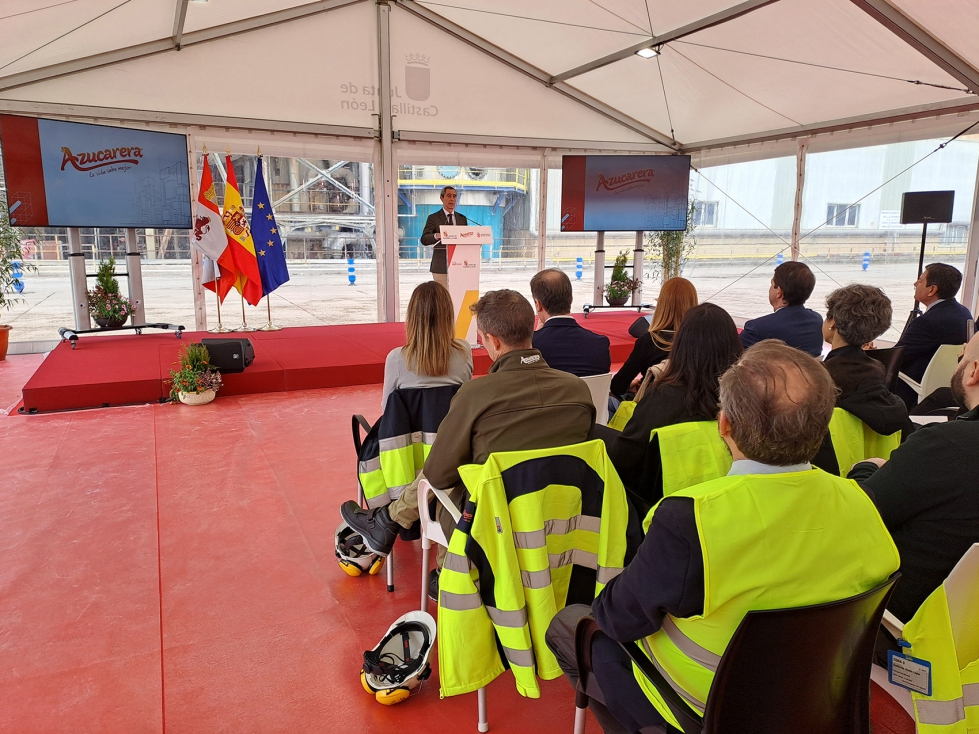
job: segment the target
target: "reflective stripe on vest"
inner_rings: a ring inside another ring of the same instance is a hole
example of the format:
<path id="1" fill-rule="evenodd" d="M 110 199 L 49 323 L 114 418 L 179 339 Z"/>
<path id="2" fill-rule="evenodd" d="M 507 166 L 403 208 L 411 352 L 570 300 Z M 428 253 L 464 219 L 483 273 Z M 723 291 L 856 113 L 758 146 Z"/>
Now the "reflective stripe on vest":
<path id="1" fill-rule="evenodd" d="M 614 415 L 608 423 L 608 427 L 618 431 L 622 431 L 634 414 L 636 407 L 636 402 L 631 400 L 621 401 Z"/>
<path id="2" fill-rule="evenodd" d="M 955 634 L 944 583 L 930 595 L 903 629 L 903 639 L 910 644 L 909 655 L 928 661 L 931 665 L 932 696 L 924 696 L 916 692 L 911 692 L 918 734 L 973 734 L 979 731 L 979 636 L 974 632 Z M 968 626 L 974 629 L 975 618 L 955 621 L 958 626 Z M 979 580 L 972 580 L 973 584 L 979 585 Z M 975 589 L 969 589 L 970 593 L 975 594 Z"/>
<path id="3" fill-rule="evenodd" d="M 540 697 L 538 677 L 549 680 L 563 675 L 543 636 L 553 616 L 565 605 L 574 565 L 596 571 L 596 592 L 623 569 L 628 508 L 625 492 L 599 440 L 563 448 L 492 454 L 485 465 L 460 467 L 460 474 L 471 495 L 462 519 L 451 537 L 440 581 L 439 630 L 439 659 L 442 696 L 474 691 L 494 678 L 502 668 L 501 653 L 509 665 L 520 695 Z"/>
<path id="4" fill-rule="evenodd" d="M 858 418 L 844 409 L 838 407 L 834 409 L 829 426 L 829 431 L 840 474 L 845 477 L 855 463 L 874 457 L 889 459 L 892 451 L 900 445 L 901 431 L 886 436 L 876 433 Z"/>
<path id="5" fill-rule="evenodd" d="M 397 499 L 402 495 L 406 487 L 412 484 L 421 470 L 437 434 L 419 431 L 378 440 L 380 452 L 379 456 L 359 463 L 358 469 L 366 501 L 369 508 L 384 506 Z"/>
<path id="6" fill-rule="evenodd" d="M 724 477 L 674 494 L 692 498 L 704 562 L 705 594 L 703 615 L 689 618 L 666 617 L 660 630 L 644 640 L 643 649 L 665 677 L 695 709 L 702 711 L 715 673 L 725 649 L 745 614 L 751 610 L 790 608 L 839 600 L 862 593 L 884 581 L 900 565 L 897 551 L 871 500 L 855 483 L 816 469 L 794 473 Z M 653 685 L 636 669 L 636 678 L 655 708 L 674 726 L 679 725 Z"/>

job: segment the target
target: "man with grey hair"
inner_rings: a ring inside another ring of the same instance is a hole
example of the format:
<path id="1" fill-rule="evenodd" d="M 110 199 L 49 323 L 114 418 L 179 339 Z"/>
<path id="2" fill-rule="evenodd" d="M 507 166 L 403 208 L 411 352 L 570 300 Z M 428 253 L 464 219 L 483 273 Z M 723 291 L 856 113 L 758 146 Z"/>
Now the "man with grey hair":
<path id="1" fill-rule="evenodd" d="M 434 246 L 430 271 L 435 281 L 447 287 L 448 260 L 446 246 L 441 242 L 440 227 L 445 225 L 454 226 L 468 226 L 468 220 L 464 215 L 456 211 L 456 207 L 458 196 L 457 190 L 451 186 L 444 186 L 439 194 L 443 207 L 428 216 L 421 238 L 421 243 L 426 246 Z"/>
<path id="2" fill-rule="evenodd" d="M 880 585 L 898 568 L 899 556 L 870 498 L 852 482 L 813 468 L 809 462 L 820 446 L 834 408 L 835 390 L 829 374 L 814 358 L 777 340 L 765 340 L 752 347 L 721 377 L 719 431 L 735 460 L 728 476 L 677 492 L 661 500 L 647 518 L 648 532 L 632 563 L 602 591 L 592 606 L 572 605 L 557 613 L 548 630 L 546 641 L 574 686 L 577 682 L 573 633 L 580 619 L 591 611 L 606 636 L 597 636 L 591 651 L 596 689 L 589 685 L 590 706 L 606 732 L 633 732 L 679 725 L 654 686 L 638 674 L 617 642 L 637 641 L 678 693 L 703 715 L 714 671 L 743 616 L 751 610 L 807 606 L 848 598 Z"/>

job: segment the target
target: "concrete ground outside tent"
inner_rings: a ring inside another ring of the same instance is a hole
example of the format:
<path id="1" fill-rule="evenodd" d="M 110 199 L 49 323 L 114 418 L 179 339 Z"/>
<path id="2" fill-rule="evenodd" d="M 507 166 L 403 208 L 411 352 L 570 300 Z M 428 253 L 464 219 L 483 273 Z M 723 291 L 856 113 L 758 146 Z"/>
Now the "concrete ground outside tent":
<path id="1" fill-rule="evenodd" d="M 347 284 L 346 262 L 290 263 L 291 281 L 272 294 L 273 321 L 281 326 L 296 326 L 366 322 L 375 321 L 377 305 L 375 260 L 357 261 L 357 283 L 351 286 Z M 697 285 L 701 300 L 710 300 L 727 309 L 739 321 L 771 312 L 766 298 L 774 262 L 753 262 L 694 261 L 683 273 Z M 40 273 L 27 275 L 24 299 L 0 319 L 15 326 L 10 339 L 14 342 L 56 340 L 58 327 L 73 325 L 71 314 L 71 294 L 66 263 L 41 263 Z M 840 284 L 862 282 L 878 285 L 891 297 L 894 307 L 894 327 L 882 338 L 895 341 L 912 305 L 916 263 L 909 260 L 871 264 L 869 271 L 862 271 L 860 259 L 841 261 L 817 260 L 811 263 L 818 281 L 808 306 L 823 313 L 825 296 Z M 144 290 L 148 321 L 166 321 L 194 328 L 194 315 L 189 262 L 166 261 L 143 264 Z M 535 261 L 484 262 L 480 282 L 483 291 L 508 287 L 530 296 L 529 281 L 536 269 Z M 403 260 L 400 275 L 400 290 L 402 319 L 413 287 L 429 278 L 427 264 Z M 592 300 L 592 267 L 586 262 L 581 282 L 574 282 L 574 311 Z M 240 298 L 232 292 L 222 309 L 224 325 L 234 327 L 241 323 Z M 248 324 L 259 326 L 267 322 L 265 302 L 258 308 L 247 307 Z M 215 297 L 207 292 L 207 307 L 210 326 L 216 325 Z M 660 285 L 647 279 L 646 299 L 654 297 Z M 574 264 L 558 263 L 574 279 Z M 125 279 L 120 279 L 121 289 L 125 293 Z M 962 262 L 946 260 L 960 268 Z"/>

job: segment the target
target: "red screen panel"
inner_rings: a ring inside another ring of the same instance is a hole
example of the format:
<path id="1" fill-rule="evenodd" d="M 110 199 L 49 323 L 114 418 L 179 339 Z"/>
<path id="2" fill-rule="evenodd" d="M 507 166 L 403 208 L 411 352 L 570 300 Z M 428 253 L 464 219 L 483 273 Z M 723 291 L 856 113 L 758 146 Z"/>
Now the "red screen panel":
<path id="1" fill-rule="evenodd" d="M 48 226 L 48 216 L 37 118 L 4 115 L 0 115 L 0 148 L 3 154 L 3 162 L 11 224 L 18 226 Z"/>

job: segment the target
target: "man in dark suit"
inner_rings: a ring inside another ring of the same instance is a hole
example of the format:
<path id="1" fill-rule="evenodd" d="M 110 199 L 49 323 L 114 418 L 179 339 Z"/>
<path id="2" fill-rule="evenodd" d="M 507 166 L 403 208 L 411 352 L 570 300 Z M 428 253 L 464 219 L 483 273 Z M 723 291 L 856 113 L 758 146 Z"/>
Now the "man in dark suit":
<path id="1" fill-rule="evenodd" d="M 769 291 L 769 301 L 775 312 L 746 322 L 740 335 L 741 341 L 745 349 L 760 341 L 767 339 L 778 339 L 815 357 L 820 357 L 823 347 L 822 329 L 823 319 L 818 313 L 804 307 L 814 288 L 816 278 L 805 263 L 789 261 L 780 265 L 775 269 Z"/>
<path id="2" fill-rule="evenodd" d="M 444 225 L 455 226 L 463 226 L 468 225 L 468 219 L 463 215 L 455 211 L 458 195 L 455 187 L 447 186 L 441 190 L 440 198 L 444 207 L 428 216 L 421 238 L 421 243 L 426 246 L 434 246 L 433 254 L 430 268 L 434 280 L 447 287 L 447 253 L 446 246 L 441 241 L 439 228 Z"/>
<path id="3" fill-rule="evenodd" d="M 968 309 L 954 300 L 962 281 L 962 274 L 955 268 L 942 262 L 928 265 L 914 284 L 916 300 L 925 307 L 925 312 L 908 325 L 895 347 L 904 347 L 901 371 L 913 380 L 920 382 L 930 361 L 940 346 L 944 344 L 964 344 L 967 339 L 967 321 L 973 317 Z M 915 406 L 919 397 L 907 384 L 899 380 L 895 386 L 894 393 L 901 397 L 909 407 Z"/>
<path id="4" fill-rule="evenodd" d="M 556 269 L 547 269 L 537 273 L 532 279 L 530 285 L 535 307 L 541 326 L 533 335 L 533 347 L 539 351 L 550 367 L 582 377 L 608 373 L 611 367 L 609 338 L 584 328 L 570 315 L 572 300 L 572 286 L 569 278 L 563 271 Z"/>

